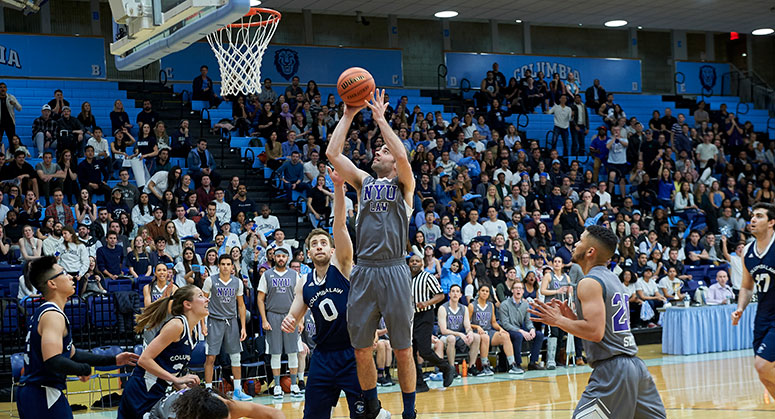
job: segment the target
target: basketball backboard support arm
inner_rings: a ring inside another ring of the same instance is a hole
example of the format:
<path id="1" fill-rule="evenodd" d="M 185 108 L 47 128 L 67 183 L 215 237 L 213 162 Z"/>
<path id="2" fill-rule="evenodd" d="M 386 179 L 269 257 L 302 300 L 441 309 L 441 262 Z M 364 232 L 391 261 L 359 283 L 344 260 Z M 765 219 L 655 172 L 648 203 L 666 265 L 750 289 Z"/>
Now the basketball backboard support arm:
<path id="1" fill-rule="evenodd" d="M 185 0 L 174 2 L 166 0 L 109 0 L 115 23 L 126 25 L 124 28 L 114 23 L 114 42 L 110 44 L 111 52 L 115 57 L 116 68 L 125 71 L 138 69 L 167 55 L 183 49 L 217 29 L 238 20 L 250 10 L 250 0 Z M 125 30 L 124 36 L 118 37 L 120 32 Z"/>

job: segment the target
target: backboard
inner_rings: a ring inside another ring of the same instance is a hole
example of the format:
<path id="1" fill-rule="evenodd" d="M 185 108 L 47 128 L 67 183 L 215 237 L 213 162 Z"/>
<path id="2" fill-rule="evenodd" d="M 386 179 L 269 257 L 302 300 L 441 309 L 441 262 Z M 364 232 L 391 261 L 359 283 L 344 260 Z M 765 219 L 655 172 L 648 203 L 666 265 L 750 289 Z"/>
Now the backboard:
<path id="1" fill-rule="evenodd" d="M 117 69 L 127 71 L 141 68 L 169 54 L 183 49 L 219 28 L 237 21 L 249 11 L 251 0 L 109 0 L 114 23 L 113 39 L 110 45 L 110 53 L 114 55 Z"/>

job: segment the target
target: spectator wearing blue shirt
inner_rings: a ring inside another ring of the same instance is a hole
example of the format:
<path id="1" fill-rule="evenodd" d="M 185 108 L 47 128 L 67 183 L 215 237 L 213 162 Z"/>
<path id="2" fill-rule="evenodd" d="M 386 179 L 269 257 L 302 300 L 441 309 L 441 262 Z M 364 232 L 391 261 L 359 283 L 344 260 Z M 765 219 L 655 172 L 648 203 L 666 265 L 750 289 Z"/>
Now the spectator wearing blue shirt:
<path id="1" fill-rule="evenodd" d="M 678 155 L 682 151 L 686 151 L 687 155 L 691 156 L 692 148 L 692 141 L 690 137 L 689 130 L 689 125 L 685 123 L 681 125 L 681 132 L 677 134 L 672 134 L 672 142 L 671 146 L 675 151 Z"/>
<path id="2" fill-rule="evenodd" d="M 215 202 L 212 201 L 207 204 L 206 215 L 200 219 L 196 226 L 197 231 L 204 242 L 214 241 L 215 236 L 220 230 L 220 224 L 216 215 L 216 210 L 217 206 Z"/>
<path id="3" fill-rule="evenodd" d="M 102 165 L 99 161 L 94 158 L 94 148 L 91 146 L 85 146 L 85 160 L 78 164 L 78 179 L 82 188 L 87 189 L 91 195 L 103 195 L 106 202 L 111 194 L 111 189 L 103 179 L 104 173 Z"/>
<path id="4" fill-rule="evenodd" d="M 192 100 L 201 100 L 208 101 L 211 107 L 217 108 L 221 101 L 223 100 L 216 95 L 213 89 L 214 85 L 212 80 L 208 76 L 208 68 L 205 64 L 200 67 L 200 76 L 193 80 L 193 89 Z"/>
<path id="5" fill-rule="evenodd" d="M 441 207 L 446 208 L 450 201 L 452 201 L 453 196 L 455 188 L 453 184 L 450 183 L 450 173 L 445 172 L 440 174 L 439 182 L 436 188 L 436 200 Z"/>
<path id="6" fill-rule="evenodd" d="M 481 172 L 481 163 L 477 160 L 472 147 L 466 145 L 464 157 L 457 162 L 459 166 L 466 166 L 469 171 L 469 176 L 473 179 L 478 178 Z"/>
<path id="7" fill-rule="evenodd" d="M 279 178 L 283 183 L 283 187 L 289 199 L 291 196 L 291 192 L 294 190 L 303 194 L 309 186 L 308 184 L 304 182 L 304 176 L 303 165 L 300 160 L 300 154 L 297 150 L 290 154 L 290 159 L 284 162 L 277 171 Z"/>
<path id="8" fill-rule="evenodd" d="M 452 285 L 457 285 L 461 287 L 470 271 L 470 267 L 467 259 L 463 251 L 464 247 L 460 245 L 457 240 L 452 240 L 451 245 L 452 251 L 442 266 L 441 283 L 442 291 L 447 295 Z"/>
<path id="9" fill-rule="evenodd" d="M 662 205 L 666 207 L 672 208 L 673 206 L 672 200 L 675 189 L 675 185 L 671 177 L 670 169 L 663 169 L 658 183 L 657 198 L 658 202 Z"/>
<path id="10" fill-rule="evenodd" d="M 287 131 L 287 140 L 281 144 L 282 152 L 282 157 L 290 157 L 293 152 L 301 153 L 301 150 L 295 142 L 296 138 L 296 133 L 293 131 Z"/>
<path id="11" fill-rule="evenodd" d="M 215 171 L 216 163 L 212 155 L 207 148 L 207 141 L 204 139 L 200 139 L 196 148 L 190 151 L 187 158 L 187 166 L 190 174 L 194 179 L 197 185 L 201 184 L 201 179 L 203 175 L 209 175 L 213 188 L 217 188 L 220 184 L 221 178 L 220 174 Z"/>
<path id="12" fill-rule="evenodd" d="M 123 247 L 117 246 L 117 234 L 113 231 L 108 231 L 106 238 L 106 245 L 99 248 L 96 253 L 96 261 L 99 272 L 109 279 L 117 279 L 122 273 L 122 268 L 124 261 L 124 256 Z"/>
<path id="13" fill-rule="evenodd" d="M 600 126 L 598 129 L 598 133 L 593 138 L 590 145 L 590 155 L 594 158 L 593 173 L 593 180 L 597 181 L 599 174 L 599 170 L 602 163 L 607 161 L 609 150 L 607 146 L 609 139 L 607 135 L 607 126 Z"/>

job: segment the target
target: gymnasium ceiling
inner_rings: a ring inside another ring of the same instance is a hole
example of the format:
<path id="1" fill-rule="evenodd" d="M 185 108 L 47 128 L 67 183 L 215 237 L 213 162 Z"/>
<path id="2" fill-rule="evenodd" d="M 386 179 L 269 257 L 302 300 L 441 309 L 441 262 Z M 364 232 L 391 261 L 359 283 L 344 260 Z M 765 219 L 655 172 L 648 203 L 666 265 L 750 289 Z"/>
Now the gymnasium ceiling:
<path id="1" fill-rule="evenodd" d="M 454 10 L 460 13 L 453 21 L 486 21 L 492 19 L 502 22 L 514 22 L 518 19 L 535 24 L 549 24 L 567 26 L 602 27 L 605 20 L 622 19 L 629 21 L 628 27 L 641 26 L 645 29 L 675 29 L 695 31 L 730 32 L 750 33 L 754 29 L 775 26 L 775 0 L 580 0 L 380 0 L 264 0 L 262 6 L 290 12 L 308 9 L 315 13 L 322 13 L 355 16 L 355 11 L 361 11 L 364 17 L 395 15 L 402 18 L 434 19 L 434 13 L 443 10 Z"/>

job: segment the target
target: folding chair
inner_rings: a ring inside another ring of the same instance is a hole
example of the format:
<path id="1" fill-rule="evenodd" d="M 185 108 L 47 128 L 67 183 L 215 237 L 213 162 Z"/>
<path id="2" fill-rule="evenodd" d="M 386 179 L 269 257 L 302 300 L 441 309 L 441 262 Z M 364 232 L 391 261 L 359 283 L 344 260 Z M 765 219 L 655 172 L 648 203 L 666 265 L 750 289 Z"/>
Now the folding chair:
<path id="1" fill-rule="evenodd" d="M 101 401 L 105 393 L 112 394 L 113 390 L 111 380 L 114 379 L 128 378 L 131 374 L 122 367 L 114 365 L 110 366 L 94 367 L 94 375 L 90 381 L 90 395 L 89 402 L 92 406 L 92 401 L 91 395 L 99 391 L 99 400 Z M 91 349 L 93 353 L 98 355 L 115 356 L 125 351 L 120 346 L 105 346 Z M 104 391 L 102 383 L 106 378 L 108 382 L 107 392 Z M 110 406 L 105 406 L 95 407 L 91 407 L 101 409 L 110 408 Z M 96 390 L 94 388 L 95 381 L 98 385 L 100 389 Z M 115 389 L 120 389 L 120 386 Z M 120 371 L 118 372 L 111 372 L 113 371 Z"/>

